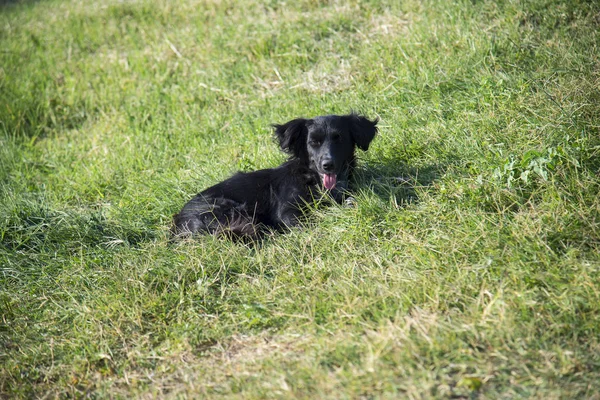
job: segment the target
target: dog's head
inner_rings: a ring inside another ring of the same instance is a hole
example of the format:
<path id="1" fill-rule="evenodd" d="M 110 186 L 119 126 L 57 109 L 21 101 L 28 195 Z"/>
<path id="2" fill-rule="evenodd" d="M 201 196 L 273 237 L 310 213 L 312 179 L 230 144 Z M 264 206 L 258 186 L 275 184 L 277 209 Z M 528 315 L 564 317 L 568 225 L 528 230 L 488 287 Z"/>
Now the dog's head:
<path id="1" fill-rule="evenodd" d="M 350 114 L 342 116 L 332 115 L 318 117 L 311 119 L 296 119 L 281 125 L 274 125 L 276 137 L 282 150 L 294 157 L 303 160 L 318 173 L 325 188 L 330 190 L 334 188 L 340 175 L 346 173 L 354 165 L 354 151 L 356 147 L 366 151 L 377 132 L 377 119 L 373 121 L 356 114 Z"/>

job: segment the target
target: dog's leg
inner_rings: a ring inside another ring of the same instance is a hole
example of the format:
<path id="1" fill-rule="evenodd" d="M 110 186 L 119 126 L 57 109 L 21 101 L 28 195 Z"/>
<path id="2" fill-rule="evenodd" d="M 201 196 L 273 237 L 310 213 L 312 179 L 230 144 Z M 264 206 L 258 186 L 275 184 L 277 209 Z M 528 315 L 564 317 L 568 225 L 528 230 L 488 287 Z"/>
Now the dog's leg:
<path id="1" fill-rule="evenodd" d="M 298 225 L 303 214 L 301 210 L 296 206 L 289 205 L 281 206 L 278 211 L 278 215 L 279 223 L 276 229 L 283 230 L 294 227 Z"/>

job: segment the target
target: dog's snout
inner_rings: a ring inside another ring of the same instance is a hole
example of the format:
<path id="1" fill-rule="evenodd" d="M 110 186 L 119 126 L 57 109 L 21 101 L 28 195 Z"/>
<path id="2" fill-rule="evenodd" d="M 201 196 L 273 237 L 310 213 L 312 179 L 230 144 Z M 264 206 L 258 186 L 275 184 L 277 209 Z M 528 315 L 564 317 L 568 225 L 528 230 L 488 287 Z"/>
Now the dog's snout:
<path id="1" fill-rule="evenodd" d="M 324 171 L 329 172 L 333 171 L 334 169 L 334 164 L 333 159 L 329 158 L 325 158 L 327 159 L 323 159 L 321 164 Z"/>

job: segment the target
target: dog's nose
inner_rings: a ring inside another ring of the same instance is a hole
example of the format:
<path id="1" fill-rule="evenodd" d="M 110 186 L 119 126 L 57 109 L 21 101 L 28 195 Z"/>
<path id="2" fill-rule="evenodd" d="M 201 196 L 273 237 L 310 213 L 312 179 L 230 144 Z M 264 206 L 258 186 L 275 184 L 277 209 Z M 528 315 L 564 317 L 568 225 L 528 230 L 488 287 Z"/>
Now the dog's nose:
<path id="1" fill-rule="evenodd" d="M 322 161 L 322 167 L 324 171 L 329 172 L 333 171 L 334 167 L 334 163 L 333 160 L 329 159 L 326 159 Z"/>

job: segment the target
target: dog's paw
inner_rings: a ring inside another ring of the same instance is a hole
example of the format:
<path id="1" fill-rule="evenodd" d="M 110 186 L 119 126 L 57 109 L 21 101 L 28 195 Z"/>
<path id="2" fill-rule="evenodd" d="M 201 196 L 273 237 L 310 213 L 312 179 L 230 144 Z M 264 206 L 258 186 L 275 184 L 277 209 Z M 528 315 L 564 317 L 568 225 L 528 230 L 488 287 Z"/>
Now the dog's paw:
<path id="1" fill-rule="evenodd" d="M 353 208 L 357 206 L 357 202 L 355 198 L 350 196 L 344 199 L 344 206 Z"/>

